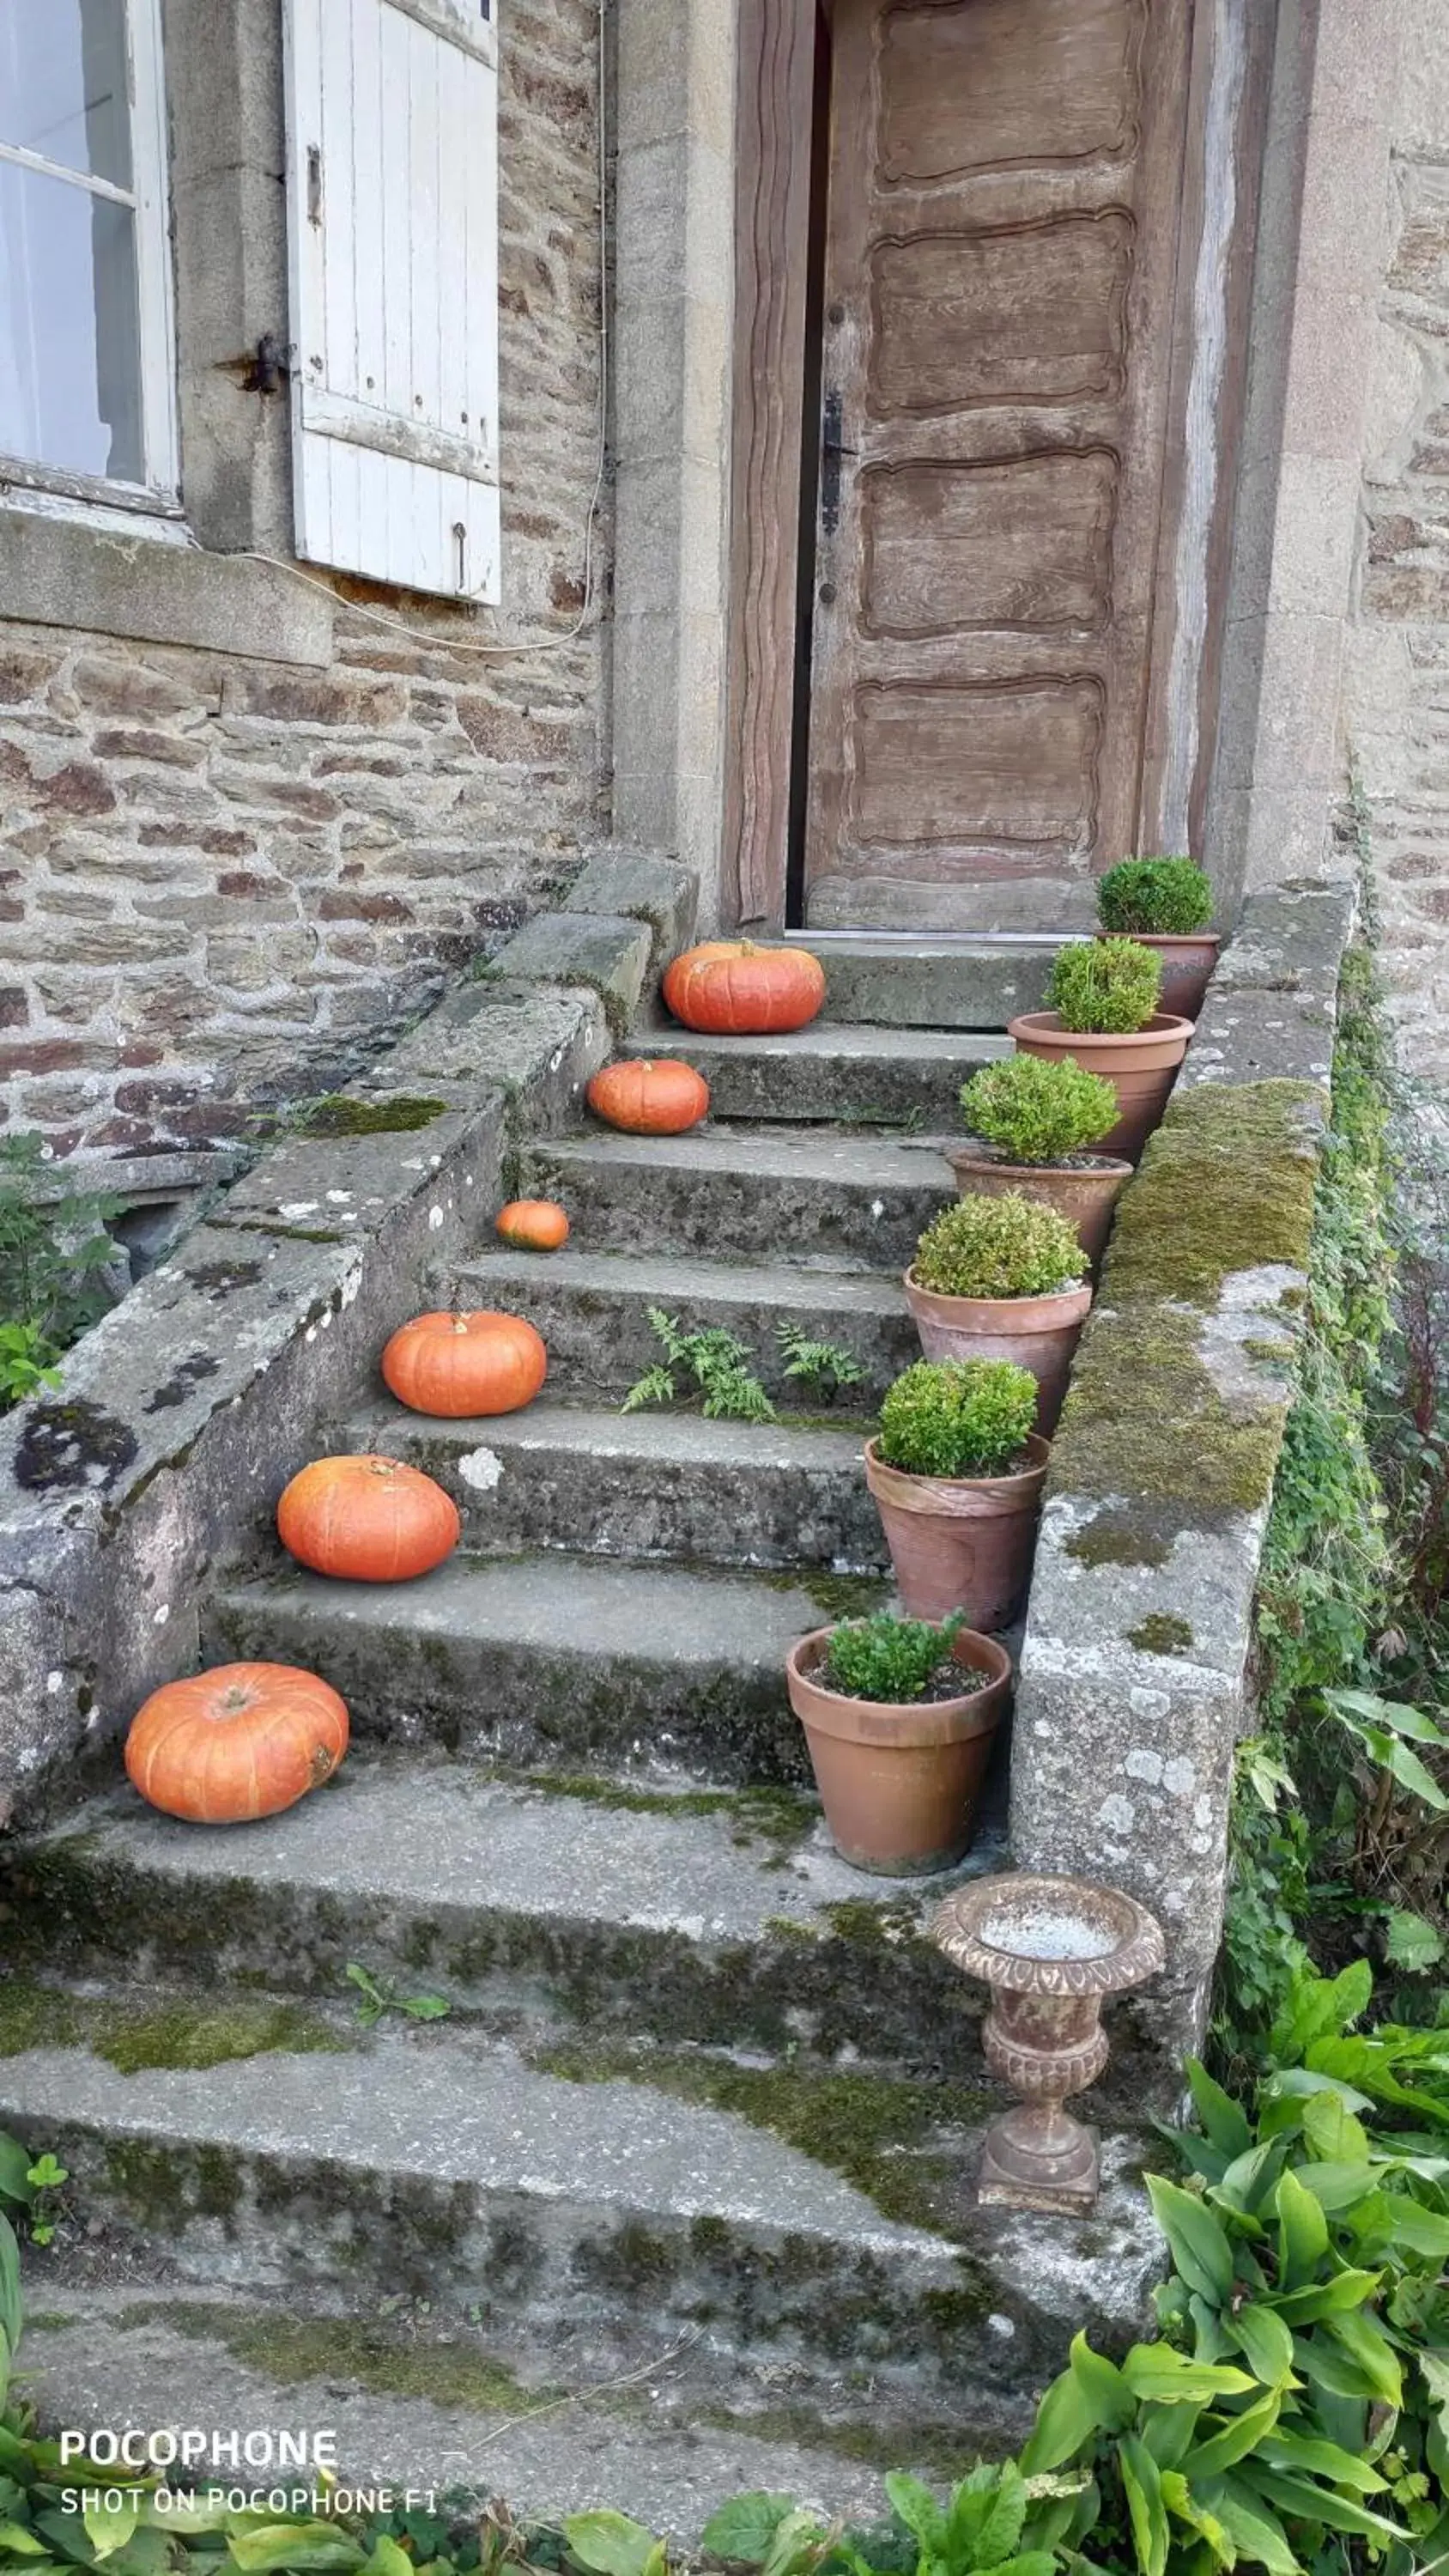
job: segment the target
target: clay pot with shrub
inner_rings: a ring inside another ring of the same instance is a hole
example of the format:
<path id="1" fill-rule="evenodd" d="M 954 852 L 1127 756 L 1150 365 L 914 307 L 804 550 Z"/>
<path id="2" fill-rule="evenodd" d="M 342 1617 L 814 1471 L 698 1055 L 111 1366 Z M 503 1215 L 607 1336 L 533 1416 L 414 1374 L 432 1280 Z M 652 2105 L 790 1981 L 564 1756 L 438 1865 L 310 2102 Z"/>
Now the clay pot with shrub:
<path id="1" fill-rule="evenodd" d="M 1029 1582 L 1050 1444 L 1036 1432 L 1037 1386 L 1030 1372 L 1006 1360 L 919 1362 L 897 1380 L 882 1403 L 879 1432 L 865 1450 L 868 1486 L 879 1510 L 902 1602 L 911 1617 L 937 1621 L 959 1610 L 974 1628 L 989 1631 L 1008 1625 L 1022 1605 Z"/>
<path id="2" fill-rule="evenodd" d="M 1048 1009 L 1012 1019 L 1008 1028 L 1019 1052 L 1047 1061 L 1069 1059 L 1111 1081 L 1117 1096 L 1118 1122 L 1099 1140 L 1101 1151 L 1137 1162 L 1164 1109 L 1194 1029 L 1190 1019 L 1159 1009 L 1162 973 L 1160 957 L 1140 942 L 1115 937 L 1071 944 L 1057 954 L 1048 991 Z"/>
<path id="3" fill-rule="evenodd" d="M 1071 1363 L 1093 1293 L 1084 1276 L 1090 1265 L 1073 1225 L 1053 1208 L 1014 1191 L 997 1196 L 971 1195 L 946 1208 L 922 1234 L 904 1284 L 924 1353 L 930 1360 L 1008 1360 L 1031 1372 L 1039 1386 L 1038 1428 L 1049 1438 L 1065 1395 Z"/>
<path id="4" fill-rule="evenodd" d="M 954 1617 L 940 1626 L 884 1614 L 811 1632 L 795 1643 L 786 1662 L 790 1702 L 805 1731 L 828 1826 L 840 1856 L 862 1870 L 896 1877 L 948 1868 L 965 1854 L 973 1835 L 976 1806 L 1010 1687 L 1011 1663 L 1004 1649 Z"/>
<path id="5" fill-rule="evenodd" d="M 1056 1062 L 1022 1055 L 982 1068 L 963 1086 L 959 1098 L 971 1135 L 966 1145 L 942 1148 L 963 1196 L 1016 1194 L 1052 1206 L 1074 1229 L 1094 1268 L 1105 1249 L 1115 1204 L 1133 1169 L 1127 1161 L 1090 1150 L 1118 1121 L 1117 1097 L 1112 1084 L 1068 1057 Z"/>
<path id="6" fill-rule="evenodd" d="M 1161 1008 L 1195 1021 L 1201 1011 L 1220 948 L 1219 936 L 1208 929 L 1214 902 L 1212 882 L 1205 871 L 1187 856 L 1129 858 L 1106 872 L 1097 885 L 1097 911 L 1103 937 L 1125 935 L 1154 950 L 1162 964 Z"/>

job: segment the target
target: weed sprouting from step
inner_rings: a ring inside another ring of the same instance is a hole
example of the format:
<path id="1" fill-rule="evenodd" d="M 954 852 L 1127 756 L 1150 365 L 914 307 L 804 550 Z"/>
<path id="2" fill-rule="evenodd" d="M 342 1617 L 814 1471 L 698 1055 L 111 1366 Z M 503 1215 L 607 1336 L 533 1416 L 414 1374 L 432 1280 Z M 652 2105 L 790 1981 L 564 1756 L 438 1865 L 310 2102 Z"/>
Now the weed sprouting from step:
<path id="1" fill-rule="evenodd" d="M 866 1371 L 851 1351 L 828 1341 L 809 1338 L 800 1327 L 783 1320 L 776 1330 L 785 1378 L 803 1384 L 818 1403 L 832 1405 L 843 1390 L 866 1383 Z"/>
<path id="2" fill-rule="evenodd" d="M 629 1390 L 620 1409 L 625 1413 L 656 1406 L 699 1404 L 705 1418 L 767 1423 L 777 1420 L 775 1409 L 759 1379 L 750 1371 L 748 1349 L 723 1327 L 713 1327 L 686 1334 L 679 1319 L 651 1306 L 647 1317 L 666 1354 L 663 1362 L 648 1370 Z"/>
<path id="3" fill-rule="evenodd" d="M 444 1998 L 431 1994 L 403 1995 L 388 1981 L 375 1979 L 358 1962 L 348 1962 L 345 1972 L 345 1981 L 358 1990 L 359 1999 L 355 2008 L 360 2026 L 374 2028 L 387 2014 L 394 2013 L 409 2019 L 425 2022 L 446 2018 L 452 2011 L 451 2004 Z"/>
<path id="4" fill-rule="evenodd" d="M 17 2225 L 28 2221 L 29 2241 L 42 2248 L 53 2244 L 58 2224 L 66 2213 L 62 2193 L 70 2178 L 69 2171 L 48 2151 L 37 2156 L 10 2133 L 0 2133 L 0 2213 L 13 2214 Z"/>

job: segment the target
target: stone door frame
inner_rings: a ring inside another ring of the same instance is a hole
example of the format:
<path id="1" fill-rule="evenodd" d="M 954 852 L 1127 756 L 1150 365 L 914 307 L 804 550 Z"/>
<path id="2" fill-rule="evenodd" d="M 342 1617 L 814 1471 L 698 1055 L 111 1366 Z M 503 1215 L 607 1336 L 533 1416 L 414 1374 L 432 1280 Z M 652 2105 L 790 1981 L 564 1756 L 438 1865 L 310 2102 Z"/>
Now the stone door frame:
<path id="1" fill-rule="evenodd" d="M 1187 174 L 1174 351 L 1177 489 L 1168 497 L 1174 561 L 1160 565 L 1154 690 L 1147 731 L 1148 802 L 1157 846 L 1197 845 L 1218 879 L 1226 919 L 1243 884 L 1324 872 L 1342 764 L 1336 726 L 1344 628 L 1350 611 L 1374 261 L 1383 262 L 1386 83 L 1368 77 L 1386 42 L 1370 0 L 1198 0 L 1192 162 Z M 615 831 L 677 852 L 700 871 L 705 923 L 781 922 L 795 641 L 795 553 L 800 417 L 793 354 L 803 341 L 808 192 L 798 138 L 810 129 L 816 0 L 619 0 L 614 434 L 617 476 L 614 684 Z M 1262 158 L 1263 196 L 1244 184 Z"/>

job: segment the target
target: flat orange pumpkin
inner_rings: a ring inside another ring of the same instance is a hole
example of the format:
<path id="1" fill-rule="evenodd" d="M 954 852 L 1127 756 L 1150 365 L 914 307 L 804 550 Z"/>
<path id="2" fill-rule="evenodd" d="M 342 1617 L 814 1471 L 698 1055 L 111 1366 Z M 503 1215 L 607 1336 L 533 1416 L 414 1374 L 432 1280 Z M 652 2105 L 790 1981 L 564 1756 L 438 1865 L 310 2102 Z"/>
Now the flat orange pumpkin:
<path id="1" fill-rule="evenodd" d="M 696 1069 L 676 1060 L 621 1059 L 597 1072 L 587 1087 L 588 1104 L 606 1123 L 626 1132 L 650 1135 L 683 1133 L 697 1125 L 708 1113 L 710 1098 L 708 1086 Z"/>
<path id="2" fill-rule="evenodd" d="M 764 947 L 748 941 L 725 941 L 700 944 L 677 958 L 665 973 L 662 990 L 667 1007 L 684 1026 L 696 1032 L 728 1035 L 785 1033 L 803 1027 L 817 1016 L 826 998 L 826 979 L 819 961 L 807 951 L 791 947 Z"/>
<path id="3" fill-rule="evenodd" d="M 542 1252 L 557 1250 L 568 1240 L 570 1221 L 564 1209 L 555 1202 L 543 1200 L 512 1201 L 502 1209 L 495 1222 L 498 1234 L 512 1246 Z"/>
<path id="4" fill-rule="evenodd" d="M 277 1529 L 283 1544 L 298 1562 L 321 1574 L 345 1580 L 387 1583 L 412 1579 L 436 1567 L 452 1553 L 462 1532 L 459 1514 L 450 1497 L 431 1477 L 403 1463 L 377 1455 L 335 1457 L 312 1462 L 290 1481 L 277 1506 Z"/>
<path id="5" fill-rule="evenodd" d="M 142 1797 L 165 1813 L 201 1824 L 232 1824 L 281 1813 L 333 1775 L 349 1744 L 348 1710 L 337 1692 L 318 1676 L 304 1670 L 267 1663 L 245 1663 L 221 1667 L 162 1687 L 145 1702 L 133 1721 L 125 1747 L 126 1772 Z"/>
<path id="6" fill-rule="evenodd" d="M 467 1313 L 431 1312 L 414 1319 L 393 1335 L 382 1355 L 381 1372 L 392 1393 L 412 1410 L 442 1419 L 506 1414 L 526 1406 L 540 1391 L 547 1373 L 547 1350 L 541 1336 L 527 1320 L 496 1311 L 481 1310 Z"/>

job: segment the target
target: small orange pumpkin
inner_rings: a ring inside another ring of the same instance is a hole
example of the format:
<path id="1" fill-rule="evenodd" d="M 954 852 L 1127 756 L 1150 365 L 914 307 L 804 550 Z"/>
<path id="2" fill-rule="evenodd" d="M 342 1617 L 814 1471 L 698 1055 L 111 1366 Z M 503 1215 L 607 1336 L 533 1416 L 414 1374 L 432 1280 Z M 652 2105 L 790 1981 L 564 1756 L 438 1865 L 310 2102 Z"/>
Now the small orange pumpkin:
<path id="1" fill-rule="evenodd" d="M 444 1419 L 507 1414 L 528 1405 L 544 1385 L 548 1354 L 541 1336 L 527 1320 L 493 1310 L 466 1313 L 428 1312 L 402 1327 L 388 1342 L 381 1361 L 383 1377 L 393 1394 L 412 1410 Z"/>
<path id="2" fill-rule="evenodd" d="M 554 1202 L 543 1200 L 513 1201 L 503 1208 L 496 1220 L 496 1230 L 503 1239 L 514 1247 L 543 1252 L 559 1249 L 567 1240 L 570 1232 L 570 1221 L 563 1208 Z"/>
<path id="3" fill-rule="evenodd" d="M 588 1105 L 607 1123 L 626 1132 L 642 1134 L 680 1134 L 697 1125 L 708 1113 L 710 1098 L 708 1086 L 697 1070 L 677 1060 L 621 1059 L 596 1073 L 587 1087 Z"/>
<path id="4" fill-rule="evenodd" d="M 667 1007 L 689 1030 L 710 1034 L 778 1034 L 802 1028 L 817 1016 L 826 998 L 826 977 L 816 957 L 794 947 L 764 947 L 745 940 L 703 943 L 678 957 L 665 973 L 662 990 Z"/>
<path id="5" fill-rule="evenodd" d="M 173 1816 L 203 1824 L 241 1823 L 281 1813 L 331 1776 L 343 1759 L 349 1740 L 349 1713 L 339 1694 L 314 1673 L 275 1664 L 243 1662 L 163 1686 L 147 1700 L 134 1719 L 125 1746 L 125 1766 L 133 1785 L 148 1803 Z"/>
<path id="6" fill-rule="evenodd" d="M 321 1574 L 348 1580 L 384 1583 L 412 1579 L 434 1568 L 453 1552 L 462 1531 L 458 1510 L 435 1480 L 410 1466 L 380 1455 L 332 1457 L 311 1463 L 289 1482 L 277 1506 L 277 1529 L 283 1544 L 300 1563 Z"/>

